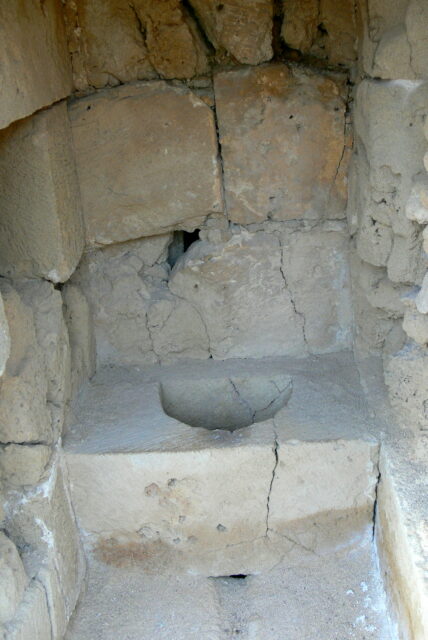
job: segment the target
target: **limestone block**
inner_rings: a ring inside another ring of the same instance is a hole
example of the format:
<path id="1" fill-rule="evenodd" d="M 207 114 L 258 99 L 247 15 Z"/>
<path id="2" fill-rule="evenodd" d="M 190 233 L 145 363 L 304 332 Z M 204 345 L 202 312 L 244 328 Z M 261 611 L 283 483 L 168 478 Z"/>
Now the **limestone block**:
<path id="1" fill-rule="evenodd" d="M 60 291 L 56 290 L 51 283 L 44 281 L 36 281 L 30 280 L 17 283 L 17 289 L 22 299 L 32 310 L 34 319 L 37 341 L 44 358 L 48 385 L 47 392 L 47 398 L 52 416 L 55 432 L 60 434 L 63 424 L 66 405 L 70 401 L 71 367 L 69 337 L 63 314 L 63 303 Z"/>
<path id="2" fill-rule="evenodd" d="M 13 619 L 16 611 L 23 596 L 28 580 L 21 559 L 15 546 L 11 540 L 2 532 L 0 532 L 0 624 L 3 624 Z"/>
<path id="3" fill-rule="evenodd" d="M 227 240 L 216 243 L 200 241 L 193 244 L 175 266 L 169 282 L 169 289 L 173 294 L 190 302 L 199 312 L 204 321 L 209 339 L 210 351 L 213 358 L 220 359 L 231 357 L 259 357 L 284 354 L 300 355 L 306 352 L 303 330 L 303 317 L 296 312 L 290 290 L 286 281 L 287 275 L 282 272 L 282 253 L 279 240 L 272 234 L 263 232 L 251 233 L 242 229 Z"/>
<path id="4" fill-rule="evenodd" d="M 324 442 L 300 442 L 296 440 L 280 442 L 278 450 L 278 464 L 276 468 L 269 504 L 269 528 L 272 532 L 283 533 L 297 525 L 299 531 L 299 521 L 304 525 L 306 519 L 319 517 L 323 515 L 332 520 L 352 509 L 357 517 L 364 514 L 363 521 L 366 527 L 371 524 L 378 473 L 377 465 L 379 450 L 377 443 L 363 440 L 344 440 L 340 439 Z M 298 538 L 308 547 L 315 548 L 317 534 L 312 526 L 308 526 L 306 532 L 303 526 Z"/>
<path id="5" fill-rule="evenodd" d="M 345 177 L 339 171 L 345 146 L 344 127 L 345 104 L 338 85 L 330 78 L 281 64 L 218 73 L 215 78 L 215 92 L 224 170 L 226 202 L 231 221 L 243 224 L 259 222 L 269 219 L 276 220 L 329 217 L 330 208 L 344 212 L 345 203 L 341 189 L 337 189 L 336 179 L 341 182 Z"/>
<path id="6" fill-rule="evenodd" d="M 171 237 L 168 233 L 160 236 L 144 239 L 87 253 L 73 281 L 80 286 L 89 303 L 93 319 L 98 361 L 104 363 L 140 364 L 144 362 L 149 364 L 157 362 L 157 357 L 154 351 L 146 317 L 152 292 L 165 289 L 168 272 L 166 268 L 167 250 Z"/>
<path id="7" fill-rule="evenodd" d="M 255 65 L 270 60 L 273 54 L 272 45 L 273 13 L 273 0 L 258 0 L 250 2 L 243 0 L 225 0 L 220 4 L 215 0 L 189 0 L 206 34 L 218 53 L 224 52 L 240 63 Z"/>
<path id="8" fill-rule="evenodd" d="M 107 244 L 166 232 L 172 229 L 194 230 L 203 222 L 209 214 L 222 212 L 222 205 L 215 124 L 213 114 L 207 105 L 184 87 L 174 87 L 162 82 L 151 82 L 111 89 L 75 102 L 70 110 L 87 234 L 87 240 L 90 245 Z"/>
<path id="9" fill-rule="evenodd" d="M 159 450 L 150 452 L 90 454 L 79 453 L 67 455 L 73 501 L 80 525 L 90 535 L 96 554 L 107 562 L 114 563 L 134 552 L 138 554 L 155 553 L 158 548 L 169 547 L 182 554 L 199 555 L 222 575 L 232 565 L 227 553 L 229 545 L 235 546 L 232 562 L 239 563 L 240 545 L 266 535 L 266 503 L 275 462 L 272 427 L 265 423 L 266 427 L 262 436 L 251 438 L 248 446 L 220 446 L 213 442 L 212 446 L 198 449 L 188 447 L 170 451 Z M 98 487 L 96 492 L 88 491 L 88 487 Z M 135 491 L 128 492 L 131 485 Z M 239 468 L 239 481 L 236 473 Z"/>
<path id="10" fill-rule="evenodd" d="M 413 343 L 407 345 L 400 351 L 389 357 L 385 366 L 385 380 L 389 390 L 390 401 L 400 421 L 405 427 L 415 430 L 428 430 L 428 353 L 426 349 Z"/>
<path id="11" fill-rule="evenodd" d="M 22 445 L 10 444 L 0 448 L 0 474 L 4 483 L 14 486 L 33 485 L 38 483 L 50 458 L 51 452 L 50 447 L 43 445 Z"/>
<path id="12" fill-rule="evenodd" d="M 293 0 L 283 0 L 284 16 L 281 35 L 287 45 L 304 53 L 328 60 L 332 64 L 349 65 L 356 60 L 356 19 L 354 2 L 350 0 L 345 0 L 339 3 L 332 0 Z"/>
<path id="13" fill-rule="evenodd" d="M 406 206 L 421 173 L 421 160 L 426 146 L 422 136 L 422 114 L 426 112 L 428 84 L 419 82 L 394 82 L 382 83 L 364 80 L 358 87 L 356 98 L 355 119 L 358 152 L 354 161 L 358 175 L 352 181 L 352 194 L 350 200 L 350 219 L 358 218 L 357 248 L 362 258 L 378 266 L 387 265 L 389 278 L 395 282 L 415 282 L 419 277 L 421 266 L 421 246 L 422 240 L 418 226 L 406 218 Z"/>
<path id="14" fill-rule="evenodd" d="M 403 321 L 403 328 L 407 335 L 417 343 L 424 346 L 428 345 L 428 316 L 420 313 L 415 309 L 411 308 L 410 309 L 406 309 Z"/>
<path id="15" fill-rule="evenodd" d="M 320 353 L 350 348 L 352 319 L 351 314 L 350 288 L 348 266 L 348 241 L 344 232 L 334 228 L 330 230 L 314 229 L 304 233 L 281 234 L 283 261 L 283 270 L 296 310 L 304 319 L 304 337 L 310 353 Z"/>
<path id="16" fill-rule="evenodd" d="M 4 306 L 2 298 L 0 293 L 0 376 L 3 375 L 10 352 L 10 340 L 9 329 L 5 313 Z"/>
<path id="17" fill-rule="evenodd" d="M 0 382 L 0 441 L 5 443 L 14 442 L 50 442 L 52 438 L 52 429 L 51 418 L 47 405 L 47 381 L 43 355 L 37 343 L 32 310 L 23 301 L 8 281 L 0 279 L 0 288 L 5 307 L 6 315 L 10 329 L 11 345 L 11 353 L 6 367 L 6 371 Z"/>
<path id="18" fill-rule="evenodd" d="M 7 529 L 19 547 L 25 550 L 24 562 L 30 567 L 34 576 L 42 583 L 47 595 L 49 608 L 51 612 L 52 634 L 55 640 L 62 638 L 69 618 L 74 609 L 82 584 L 84 569 L 84 559 L 62 467 L 60 455 L 56 453 L 40 484 L 26 495 L 25 501 L 18 498 L 9 501 L 9 514 Z"/>
<path id="19" fill-rule="evenodd" d="M 405 209 L 406 215 L 408 219 L 424 225 L 428 224 L 428 175 L 425 173 L 419 175 L 414 178 L 409 198 L 406 204 Z"/>
<path id="20" fill-rule="evenodd" d="M 209 357 L 209 339 L 205 325 L 199 311 L 190 302 L 166 294 L 154 299 L 150 305 L 147 314 L 147 325 L 153 344 L 153 350 L 163 365 L 173 362 L 178 358 L 193 358 L 204 359 Z"/>
<path id="21" fill-rule="evenodd" d="M 428 18 L 428 8 L 424 0 L 396 0 L 392 3 L 387 0 L 369 0 L 366 11 L 363 7 L 365 27 L 362 42 L 362 53 L 363 67 L 366 74 L 383 79 L 405 79 L 426 78 L 426 62 L 428 58 L 428 52 L 425 34 L 425 28 Z"/>
<path id="22" fill-rule="evenodd" d="M 96 362 L 96 352 L 92 313 L 88 301 L 80 287 L 68 283 L 62 290 L 62 295 L 64 303 L 64 315 L 68 330 L 69 336 L 71 356 L 71 395 L 73 399 L 82 385 L 86 380 L 90 379 L 95 372 Z"/>
<path id="23" fill-rule="evenodd" d="M 47 600 L 44 588 L 37 580 L 33 580 L 29 585 L 25 592 L 24 596 L 15 618 L 10 624 L 6 625 L 5 632 L 5 640 L 53 640 L 51 629 L 51 624 Z"/>
<path id="24" fill-rule="evenodd" d="M 113 86 L 131 81 L 156 78 L 158 74 L 165 78 L 188 78 L 205 73 L 208 69 L 205 46 L 194 22 L 179 0 L 138 0 L 132 4 L 124 0 L 66 0 L 66 16 L 69 46 L 72 59 L 75 85 L 77 89 L 84 90 L 89 86 L 100 88 L 108 85 Z"/>
<path id="25" fill-rule="evenodd" d="M 1 77 L 2 93 L 2 103 L 0 111 L 0 130 L 11 123 L 28 115 L 69 95 L 72 89 L 71 70 L 67 47 L 60 0 L 47 0 L 42 3 L 36 3 L 31 0 L 23 0 L 19 2 L 2 2 L 0 9 L 0 23 L 3 27 L 0 48 L 0 57 L 2 61 Z"/>
<path id="26" fill-rule="evenodd" d="M 0 194 L 0 205 L 2 213 L 0 223 L 0 275 L 40 277 L 56 282 L 63 282 L 69 278 L 80 259 L 83 247 L 83 232 L 81 216 L 79 190 L 71 142 L 71 136 L 66 104 L 61 103 L 17 123 L 0 132 L 0 170 L 2 174 L 2 190 Z"/>
<path id="27" fill-rule="evenodd" d="M 417 295 L 415 300 L 417 309 L 420 313 L 424 314 L 428 313 L 428 272 L 424 277 L 421 288 Z"/>
<path id="28" fill-rule="evenodd" d="M 425 570 L 427 558 L 426 543 L 426 523 L 415 508 L 416 494 L 413 484 L 409 481 L 412 476 L 395 465 L 386 454 L 382 454 L 380 462 L 381 477 L 377 497 L 376 540 L 384 583 L 393 608 L 394 616 L 397 621 L 400 636 L 423 640 L 428 635 L 428 594 Z M 413 496 L 413 503 L 409 496 L 409 491 Z M 422 503 L 419 507 L 424 508 Z"/>

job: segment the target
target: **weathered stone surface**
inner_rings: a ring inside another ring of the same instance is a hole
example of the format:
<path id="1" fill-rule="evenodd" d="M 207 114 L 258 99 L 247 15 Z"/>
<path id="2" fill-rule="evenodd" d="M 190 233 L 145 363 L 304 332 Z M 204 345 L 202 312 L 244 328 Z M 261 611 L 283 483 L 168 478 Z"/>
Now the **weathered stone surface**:
<path id="1" fill-rule="evenodd" d="M 75 102 L 70 109 L 87 233 L 88 244 L 107 244 L 165 232 L 172 229 L 194 230 L 211 214 L 221 212 L 222 206 L 215 125 L 213 114 L 203 101 L 183 87 L 173 87 L 161 82 L 139 84 L 109 90 Z"/>
<path id="2" fill-rule="evenodd" d="M 62 290 L 62 294 L 64 305 L 64 315 L 68 330 L 71 355 L 71 397 L 74 399 L 82 384 L 91 377 L 95 373 L 96 361 L 96 352 L 92 313 L 87 300 L 80 287 L 68 283 Z"/>
<path id="3" fill-rule="evenodd" d="M 428 18 L 428 8 L 425 0 L 397 0 L 392 3 L 387 0 L 369 0 L 366 6 L 362 1 L 359 7 L 363 14 L 364 33 L 361 56 L 365 73 L 374 77 L 385 79 L 407 79 L 426 78 L 426 64 L 428 57 L 425 28 Z"/>
<path id="4" fill-rule="evenodd" d="M 16 611 L 21 600 L 28 581 L 21 559 L 15 546 L 11 540 L 2 532 L 0 532 L 0 624 L 4 624 L 13 619 Z"/>
<path id="5" fill-rule="evenodd" d="M 428 430 L 428 350 L 413 343 L 405 346 L 402 350 L 392 355 L 387 361 L 385 367 L 385 377 L 386 383 L 389 388 L 389 394 L 392 405 L 403 426 L 415 430 L 419 429 Z"/>
<path id="6" fill-rule="evenodd" d="M 0 170 L 2 174 L 2 189 L 0 193 L 1 218 L 0 223 L 0 271 L 1 275 L 40 277 L 56 282 L 62 282 L 68 279 L 79 261 L 83 247 L 83 236 L 79 192 L 71 142 L 71 136 L 65 103 L 61 103 L 13 125 L 0 133 Z"/>
<path id="7" fill-rule="evenodd" d="M 364 514 L 365 527 L 371 523 L 378 473 L 377 466 L 379 449 L 377 443 L 360 440 L 339 440 L 324 442 L 301 442 L 294 440 L 290 442 L 280 442 L 278 450 L 278 460 L 269 503 L 269 528 L 274 532 L 281 533 L 295 525 L 302 521 L 302 534 L 299 541 L 309 548 L 316 546 L 311 538 L 317 538 L 316 528 L 308 527 L 305 532 L 304 519 L 329 514 L 334 521 L 334 512 L 339 516 L 349 510 Z"/>
<path id="8" fill-rule="evenodd" d="M 291 292 L 286 281 L 287 275 L 282 273 L 282 254 L 279 240 L 274 235 L 262 232 L 252 233 L 242 230 L 223 242 L 212 243 L 204 241 L 195 242 L 173 269 L 168 289 L 175 295 L 186 300 L 196 307 L 203 319 L 209 339 L 210 353 L 216 359 L 231 357 L 258 357 L 283 354 L 303 354 L 306 350 L 303 331 L 303 317 L 296 313 Z"/>
<path id="9" fill-rule="evenodd" d="M 380 462 L 380 482 L 378 487 L 377 502 L 376 535 L 383 578 L 398 624 L 398 629 L 401 637 L 425 638 L 428 633 L 428 593 L 425 570 L 427 561 L 426 536 L 426 522 L 424 518 L 426 513 L 425 499 L 419 502 L 415 484 L 419 484 L 422 492 L 426 486 L 425 480 L 421 475 L 421 466 L 416 464 L 413 473 L 405 468 L 411 465 L 398 465 L 383 452 Z M 407 462 L 415 457 L 415 450 L 409 449 Z"/>
<path id="10" fill-rule="evenodd" d="M 352 322 L 348 260 L 348 240 L 343 229 L 334 226 L 330 229 L 313 229 L 307 232 L 285 233 L 281 234 L 283 272 L 292 297 L 294 308 L 303 319 L 304 338 L 310 353 L 322 353 L 349 348 L 351 344 L 351 330 Z"/>
<path id="11" fill-rule="evenodd" d="M 51 452 L 50 447 L 43 445 L 29 445 L 11 444 L 0 448 L 0 474 L 4 483 L 16 487 L 26 485 L 33 485 L 38 483 L 50 458 Z"/>
<path id="12" fill-rule="evenodd" d="M 45 281 L 22 281 L 16 285 L 18 292 L 22 299 L 32 310 L 34 319 L 37 341 L 44 358 L 47 378 L 47 399 L 52 416 L 52 421 L 56 434 L 60 434 L 62 428 L 66 406 L 70 400 L 71 368 L 69 337 L 63 314 L 63 303 L 61 293 L 55 289 L 52 284 Z"/>
<path id="13" fill-rule="evenodd" d="M 10 351 L 10 340 L 9 329 L 4 309 L 4 306 L 2 298 L 0 293 L 0 376 L 3 375 L 9 355 Z"/>
<path id="14" fill-rule="evenodd" d="M 355 121 L 357 152 L 353 160 L 353 174 L 351 180 L 351 194 L 348 209 L 351 229 L 357 231 L 357 249 L 362 259 L 377 266 L 387 265 L 389 279 L 395 282 L 415 283 L 419 281 L 425 270 L 425 258 L 422 253 L 422 240 L 419 227 L 406 217 L 406 207 L 421 173 L 421 160 L 426 146 L 422 133 L 423 115 L 426 111 L 428 84 L 419 82 L 395 82 L 381 83 L 364 80 L 358 87 L 356 98 Z"/>
<path id="15" fill-rule="evenodd" d="M 420 313 L 414 308 L 406 309 L 403 321 L 403 328 L 407 335 L 417 343 L 424 346 L 428 345 L 428 316 Z"/>
<path id="16" fill-rule="evenodd" d="M 90 306 L 93 319 L 98 362 L 103 363 L 119 363 L 136 364 L 157 362 L 157 357 L 154 353 L 146 316 L 150 303 L 151 292 L 155 289 L 166 289 L 167 270 L 166 263 L 168 246 L 172 236 L 165 234 L 153 238 L 149 238 L 91 252 L 86 255 L 73 280 L 82 290 Z"/>
<path id="17" fill-rule="evenodd" d="M 43 482 L 28 492 L 23 501 L 19 495 L 16 499 L 10 498 L 8 507 L 7 529 L 19 548 L 23 549 L 23 560 L 37 580 L 41 582 L 46 592 L 51 615 L 52 635 L 55 640 L 62 638 L 69 618 L 74 609 L 82 584 L 84 569 L 84 559 L 65 480 L 60 454 L 56 453 L 43 477 Z"/>
<path id="18" fill-rule="evenodd" d="M 258 222 L 268 219 L 276 220 L 329 217 L 330 208 L 343 212 L 345 204 L 335 182 L 344 178 L 338 175 L 344 150 L 344 116 L 345 104 L 338 85 L 327 77 L 279 64 L 256 68 L 218 73 L 215 78 L 215 92 L 224 170 L 226 201 L 230 220 L 242 224 Z M 337 206 L 337 198 L 341 206 Z"/>
<path id="19" fill-rule="evenodd" d="M 349 65 L 356 60 L 356 26 L 355 3 L 351 0 L 346 0 L 339 2 L 332 0 L 284 0 L 284 19 L 281 33 L 286 45 L 303 53 L 325 59 L 334 64 Z"/>
<path id="20" fill-rule="evenodd" d="M 52 438 L 52 430 L 51 419 L 47 405 L 47 383 L 44 359 L 37 342 L 32 310 L 23 301 L 8 281 L 0 279 L 0 289 L 3 297 L 7 319 L 10 328 L 11 350 L 5 373 L 0 381 L 0 441 L 5 443 L 14 442 L 50 442 Z"/>
<path id="21" fill-rule="evenodd" d="M 131 81 L 156 78 L 158 73 L 163 78 L 188 78 L 205 73 L 208 69 L 205 46 L 194 22 L 179 0 L 138 0 L 132 4 L 124 0 L 68 0 L 66 4 L 66 17 L 69 47 L 72 58 L 75 85 L 78 90 L 85 90 L 88 86 L 100 88 L 108 85 L 112 86 Z"/>
<path id="22" fill-rule="evenodd" d="M 67 96 L 72 91 L 71 69 L 67 48 L 60 0 L 47 0 L 42 3 L 36 3 L 31 0 L 23 0 L 19 2 L 2 2 L 0 9 L 0 17 L 1 31 L 0 44 L 2 100 L 0 111 L 0 129 L 19 119 L 26 117 L 35 111 Z"/>
<path id="23" fill-rule="evenodd" d="M 5 627 L 5 640 L 58 640 L 52 636 L 50 615 L 45 591 L 42 585 L 36 580 L 32 580 L 25 592 L 23 599 L 18 609 L 15 619 Z"/>
<path id="24" fill-rule="evenodd" d="M 253 65 L 270 60 L 273 54 L 272 44 L 273 12 L 273 0 L 258 0 L 250 2 L 243 0 L 225 0 L 221 4 L 214 0 L 189 0 L 193 7 L 209 39 L 219 54 L 226 53 L 240 63 Z"/>
<path id="25" fill-rule="evenodd" d="M 424 314 L 428 314 L 428 272 L 424 277 L 421 288 L 416 298 L 416 307 L 419 312 Z"/>
<path id="26" fill-rule="evenodd" d="M 428 224 L 428 176 L 425 171 L 422 174 L 415 177 L 413 183 L 408 201 L 407 202 L 405 208 L 406 215 L 408 219 L 424 225 Z"/>

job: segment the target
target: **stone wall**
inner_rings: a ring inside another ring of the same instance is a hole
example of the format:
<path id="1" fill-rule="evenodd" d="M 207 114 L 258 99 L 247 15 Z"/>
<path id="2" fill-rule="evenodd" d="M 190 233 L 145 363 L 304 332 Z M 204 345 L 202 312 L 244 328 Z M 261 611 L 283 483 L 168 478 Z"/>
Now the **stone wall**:
<path id="1" fill-rule="evenodd" d="M 354 245 L 352 265 L 357 354 L 364 356 L 371 353 L 382 354 L 385 359 L 385 374 L 392 404 L 404 426 L 416 429 L 428 429 L 427 357 L 428 321 L 424 283 L 428 266 L 424 228 L 428 221 L 428 179 L 424 159 L 427 149 L 428 84 L 426 67 L 428 48 L 420 30 L 428 19 L 427 2 L 416 0 L 404 0 L 392 4 L 376 0 L 361 3 L 364 29 L 360 44 L 360 73 L 365 78 L 356 84 L 353 114 L 355 144 L 350 173 L 350 191 L 348 209 L 348 222 Z"/>

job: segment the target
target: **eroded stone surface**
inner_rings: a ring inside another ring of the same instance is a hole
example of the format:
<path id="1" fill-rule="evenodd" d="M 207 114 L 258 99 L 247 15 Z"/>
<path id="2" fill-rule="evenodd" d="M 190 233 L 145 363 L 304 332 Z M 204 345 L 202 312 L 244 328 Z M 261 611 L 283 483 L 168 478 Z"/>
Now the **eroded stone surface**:
<path id="1" fill-rule="evenodd" d="M 290 47 L 326 60 L 334 64 L 350 65 L 356 58 L 356 26 L 355 3 L 351 0 L 346 0 L 339 2 L 332 0 L 284 0 L 284 17 L 281 34 L 286 44 Z"/>
<path id="2" fill-rule="evenodd" d="M 272 44 L 273 10 L 273 0 L 258 0 L 250 2 L 243 0 L 225 0 L 221 4 L 215 0 L 189 0 L 195 11 L 209 39 L 214 46 L 218 54 L 226 53 L 240 63 L 253 65 L 270 60 L 273 54 Z"/>
<path id="3" fill-rule="evenodd" d="M 13 618 L 23 596 L 28 580 L 23 565 L 16 548 L 12 541 L 1 531 L 0 536 L 0 587 L 1 591 L 0 602 L 0 624 L 8 623 Z"/>
<path id="4" fill-rule="evenodd" d="M 370 0 L 367 4 L 361 3 L 360 8 L 363 14 L 364 30 L 361 55 L 364 71 L 371 76 L 386 79 L 407 79 L 426 78 L 426 62 L 428 58 L 428 47 L 424 26 L 428 19 L 428 8 L 425 0 L 401 0 L 391 3 L 386 0 Z"/>
<path id="5" fill-rule="evenodd" d="M 2 93 L 2 103 L 0 111 L 0 130 L 11 123 L 28 115 L 67 96 L 72 90 L 71 68 L 67 48 L 60 0 L 47 0 L 41 4 L 30 0 L 24 0 L 20 2 L 3 2 L 0 8 L 1 39 L 0 54 L 2 61 L 1 77 Z"/>
<path id="6" fill-rule="evenodd" d="M 354 157 L 351 195 L 348 209 L 351 228 L 357 230 L 357 249 L 362 259 L 378 267 L 386 264 L 389 278 L 394 282 L 413 283 L 421 281 L 426 269 L 426 259 L 422 251 L 422 239 L 419 226 L 406 217 L 406 207 L 416 180 L 421 173 L 421 162 L 426 146 L 422 133 L 423 115 L 426 111 L 427 84 L 419 82 L 395 82 L 381 83 L 364 80 L 358 87 L 356 99 L 355 124 L 357 143 L 357 153 Z"/>
<path id="7" fill-rule="evenodd" d="M 52 438 L 52 429 L 51 418 L 47 405 L 47 383 L 44 358 L 37 341 L 32 310 L 23 301 L 8 281 L 1 279 L 0 286 L 11 336 L 11 351 L 5 373 L 1 379 L 0 408 L 0 440 L 5 443 L 14 442 L 50 442 Z"/>
<path id="8" fill-rule="evenodd" d="M 385 379 L 388 386 L 391 403 L 402 425 L 413 430 L 417 429 L 428 430 L 428 354 L 426 349 L 414 344 L 408 344 L 400 351 L 394 354 L 387 360 L 385 368 Z"/>
<path id="9" fill-rule="evenodd" d="M 70 128 L 65 103 L 61 103 L 15 124 L 0 132 L 0 170 L 2 174 L 2 190 L 0 194 L 1 217 L 0 224 L 0 274 L 6 276 L 40 277 L 56 282 L 63 282 L 69 278 L 81 257 L 84 241 L 79 192 L 72 148 Z"/>
<path id="10" fill-rule="evenodd" d="M 74 609 L 82 584 L 84 565 L 84 559 L 73 513 L 68 495 L 68 491 L 60 458 L 57 452 L 44 476 L 42 483 L 29 490 L 23 501 L 19 495 L 12 494 L 8 501 L 6 527 L 9 534 L 23 551 L 23 561 L 30 575 L 42 584 L 47 597 L 53 634 L 54 639 L 63 637 L 69 617 Z"/>
<path id="11" fill-rule="evenodd" d="M 0 471 L 2 479 L 5 484 L 15 487 L 26 485 L 34 485 L 38 483 L 51 456 L 51 450 L 49 446 L 36 444 L 30 445 L 10 444 L 0 448 Z"/>
<path id="12" fill-rule="evenodd" d="M 34 640 L 35 638 L 46 640 L 56 640 L 56 636 L 52 636 L 51 620 L 45 591 L 42 585 L 36 580 L 32 580 L 26 590 L 23 598 L 13 621 L 6 626 L 5 633 L 5 640 Z"/>
<path id="13" fill-rule="evenodd" d="M 74 103 L 70 110 L 87 234 L 87 240 L 90 245 L 107 244 L 166 232 L 172 229 L 195 230 L 210 214 L 222 212 L 222 204 L 214 117 L 209 107 L 193 93 L 182 87 L 173 87 L 162 82 L 138 84 L 104 91 Z"/>
<path id="14" fill-rule="evenodd" d="M 281 64 L 276 64 L 256 68 L 218 73 L 215 78 L 215 92 L 224 170 L 225 190 L 228 215 L 233 222 L 245 224 L 268 220 L 283 220 L 301 218 L 329 218 L 331 207 L 335 212 L 332 217 L 340 217 L 346 202 L 336 182 L 345 179 L 339 172 L 345 146 L 344 123 L 345 104 L 340 87 L 331 78 Z"/>
<path id="15" fill-rule="evenodd" d="M 0 376 L 4 373 L 5 367 L 9 356 L 10 350 L 10 340 L 9 329 L 5 313 L 4 308 L 3 300 L 0 293 Z"/>
<path id="16" fill-rule="evenodd" d="M 205 73 L 208 69 L 205 46 L 194 22 L 179 0 L 138 0 L 131 4 L 125 0 L 69 0 L 66 4 L 66 15 L 69 46 L 72 59 L 75 85 L 77 89 L 84 90 L 90 87 L 100 88 L 137 80 L 152 79 L 159 75 L 164 78 L 188 78 Z"/>

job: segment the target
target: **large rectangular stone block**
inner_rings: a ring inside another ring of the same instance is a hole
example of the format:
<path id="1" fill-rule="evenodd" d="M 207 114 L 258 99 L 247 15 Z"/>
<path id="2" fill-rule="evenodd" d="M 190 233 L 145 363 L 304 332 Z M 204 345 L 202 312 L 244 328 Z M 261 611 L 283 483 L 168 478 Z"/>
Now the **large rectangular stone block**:
<path id="1" fill-rule="evenodd" d="M 71 141 L 70 127 L 65 103 L 60 103 L 47 110 L 12 125 L 0 133 L 0 171 L 2 175 L 2 187 L 0 194 L 0 274 L 6 276 L 40 277 L 56 282 L 63 282 L 69 278 L 81 257 L 84 242 L 80 205 L 80 199 Z"/>
<path id="2" fill-rule="evenodd" d="M 218 73 L 215 78 L 215 93 L 224 170 L 225 192 L 228 213 L 231 220 L 241 224 L 259 222 L 269 219 L 276 220 L 340 217 L 346 203 L 339 183 L 347 178 L 342 173 L 345 142 L 345 103 L 340 86 L 329 77 L 282 64 Z"/>
<path id="3" fill-rule="evenodd" d="M 87 234 L 87 242 L 91 245 L 108 244 L 161 233 L 174 229 L 192 230 L 198 227 L 208 215 L 222 212 L 222 203 L 216 132 L 213 114 L 208 106 L 190 91 L 182 87 L 173 87 L 163 82 L 151 82 L 132 85 L 103 91 L 73 103 L 70 110 Z"/>
<path id="4" fill-rule="evenodd" d="M 26 117 L 35 111 L 67 96 L 72 91 L 71 65 L 67 49 L 62 13 L 62 5 L 60 0 L 45 0 L 39 3 L 33 0 L 3 1 L 0 6 L 0 23 L 1 27 L 0 44 L 2 100 L 0 110 L 0 129 L 19 119 Z"/>

